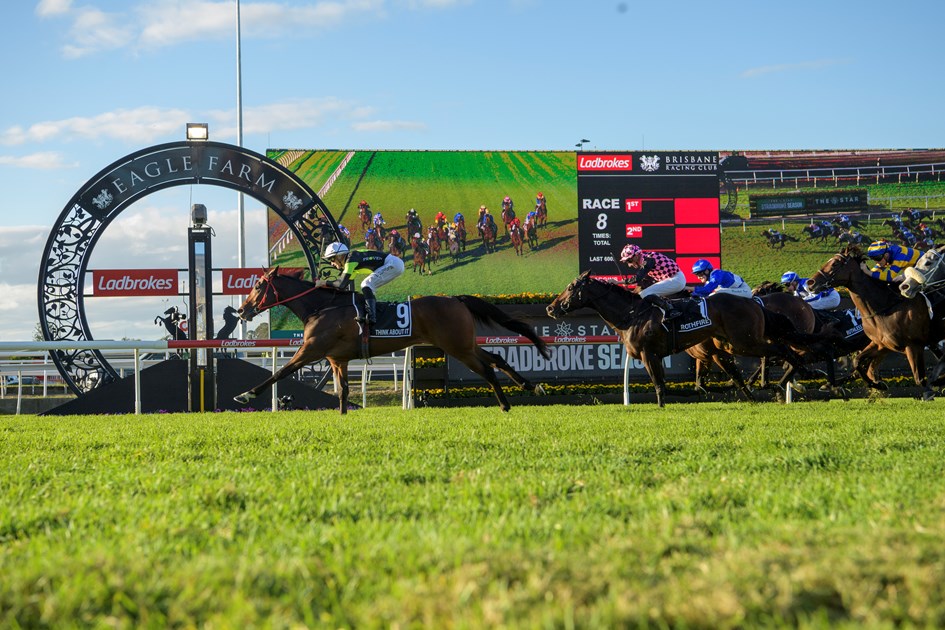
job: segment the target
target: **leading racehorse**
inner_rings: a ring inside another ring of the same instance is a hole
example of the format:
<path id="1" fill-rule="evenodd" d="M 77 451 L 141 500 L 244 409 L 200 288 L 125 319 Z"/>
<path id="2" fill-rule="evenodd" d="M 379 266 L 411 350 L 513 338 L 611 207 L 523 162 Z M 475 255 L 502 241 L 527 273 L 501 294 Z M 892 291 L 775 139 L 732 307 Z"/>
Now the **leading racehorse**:
<path id="1" fill-rule="evenodd" d="M 928 401 L 935 397 L 926 377 L 924 350 L 925 346 L 934 344 L 945 337 L 945 326 L 941 320 L 932 320 L 925 297 L 903 298 L 896 286 L 871 277 L 860 269 L 865 258 L 860 249 L 854 246 L 846 248 L 831 258 L 809 279 L 810 291 L 818 292 L 832 286 L 845 286 L 862 317 L 863 328 L 870 342 L 857 356 L 854 365 L 855 370 L 871 389 L 886 389 L 885 385 L 878 378 L 878 368 L 883 358 L 890 352 L 904 353 L 908 360 L 916 384 L 923 388 L 923 398 Z"/>
<path id="2" fill-rule="evenodd" d="M 348 364 L 352 359 L 362 358 L 362 334 L 357 320 L 356 294 L 329 286 L 320 286 L 304 280 L 294 274 L 279 273 L 277 266 L 264 272 L 239 310 L 240 317 L 248 322 L 257 314 L 277 305 L 286 305 L 304 324 L 302 344 L 292 358 L 273 375 L 255 387 L 235 397 L 238 402 L 247 403 L 267 387 L 313 362 L 328 358 L 339 389 L 340 412 L 345 415 L 348 405 Z M 479 347 L 476 342 L 475 322 L 497 325 L 523 336 L 533 343 L 546 359 L 551 356 L 543 340 L 525 323 L 510 317 L 497 307 L 472 296 L 463 295 L 454 297 L 432 296 L 421 297 L 411 301 L 411 335 L 391 338 L 370 338 L 369 356 L 388 354 L 419 343 L 430 343 L 457 359 L 490 384 L 503 411 L 509 411 L 510 405 L 498 381 L 494 369 L 499 369 L 525 390 L 540 393 L 544 391 L 520 375 L 501 357 Z"/>
<path id="3" fill-rule="evenodd" d="M 613 284 L 592 278 L 589 271 L 584 271 L 547 307 L 548 316 L 558 318 L 580 307 L 591 307 L 617 332 L 629 356 L 642 360 L 656 390 L 657 404 L 664 407 L 665 377 L 661 359 L 710 338 L 719 339 L 727 351 L 733 354 L 749 356 L 780 356 L 796 367 L 802 363 L 796 353 L 785 345 L 784 341 L 808 342 L 794 328 L 787 319 L 764 308 L 752 300 L 728 294 L 716 294 L 706 300 L 706 312 L 711 323 L 698 329 L 672 334 L 663 327 L 660 310 L 646 302 L 638 295 Z"/>

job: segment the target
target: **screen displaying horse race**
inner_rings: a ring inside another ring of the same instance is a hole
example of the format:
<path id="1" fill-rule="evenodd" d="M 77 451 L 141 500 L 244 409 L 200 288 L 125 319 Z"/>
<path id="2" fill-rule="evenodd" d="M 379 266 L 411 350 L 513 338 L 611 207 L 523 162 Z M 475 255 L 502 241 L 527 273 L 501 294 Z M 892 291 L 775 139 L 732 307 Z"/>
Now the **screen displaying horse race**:
<path id="1" fill-rule="evenodd" d="M 807 277 L 846 241 L 886 238 L 906 241 L 935 231 L 935 212 L 945 206 L 942 179 L 945 157 L 943 150 L 731 151 L 409 151 L 269 149 L 267 155 L 300 176 L 319 195 L 354 247 L 393 250 L 405 260 L 405 274 L 379 289 L 379 300 L 401 300 L 415 295 L 448 294 L 511 295 L 560 293 L 582 270 L 613 279 L 627 272 L 616 261 L 623 246 L 632 242 L 675 258 L 692 285 L 691 264 L 702 257 L 740 275 L 752 285 L 779 279 L 789 269 Z M 270 264 L 305 268 L 305 256 L 279 216 L 269 212 Z M 902 234 L 895 218 L 907 211 L 924 212 L 924 226 Z M 281 308 L 272 313 L 272 336 L 301 327 Z"/>

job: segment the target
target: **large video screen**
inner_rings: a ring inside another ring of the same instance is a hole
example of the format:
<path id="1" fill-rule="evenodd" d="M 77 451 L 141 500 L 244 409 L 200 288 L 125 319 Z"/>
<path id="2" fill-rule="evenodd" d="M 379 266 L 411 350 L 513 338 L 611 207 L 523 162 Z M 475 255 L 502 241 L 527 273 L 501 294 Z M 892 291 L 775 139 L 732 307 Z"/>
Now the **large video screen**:
<path id="1" fill-rule="evenodd" d="M 941 214 L 945 205 L 945 150 L 729 151 L 627 151 L 623 152 L 287 150 L 270 149 L 267 155 L 296 173 L 316 191 L 338 223 L 348 229 L 353 248 L 364 247 L 368 226 L 362 226 L 358 207 L 364 202 L 383 217 L 385 231 L 397 230 L 407 242 L 404 275 L 378 291 L 382 300 L 401 300 L 415 295 L 450 294 L 512 295 L 558 293 L 579 273 L 589 268 L 596 276 L 617 278 L 627 270 L 615 261 L 627 242 L 672 255 L 690 278 L 690 264 L 701 257 L 739 274 L 752 285 L 778 280 L 787 269 L 808 277 L 846 242 L 881 238 L 929 246 L 945 239 Z M 440 212 L 449 226 L 461 214 L 467 229 L 465 248 L 451 255 L 445 242 L 426 272 L 415 268 L 409 241 L 418 232 L 424 240 Z M 305 257 L 278 215 L 269 213 L 270 264 L 305 268 Z M 531 239 L 517 249 L 502 220 L 502 201 L 508 196 L 521 223 L 536 209 L 539 195 L 545 199 L 545 218 Z M 272 312 L 272 334 L 276 337 L 297 334 L 302 325 L 283 308 Z M 929 242 L 919 241 L 917 233 L 898 231 L 898 216 L 908 211 L 925 218 Z M 476 226 L 482 206 L 494 217 L 498 233 L 494 249 L 484 245 Z M 812 227 L 834 223 L 849 213 L 854 222 L 824 237 Z M 422 227 L 407 229 L 407 215 L 414 209 Z"/>
<path id="2" fill-rule="evenodd" d="M 379 290 L 380 299 L 401 300 L 409 296 L 435 294 L 475 294 L 498 295 L 560 292 L 580 271 L 593 267 L 596 274 L 613 277 L 621 273 L 615 262 L 627 241 L 675 254 L 676 232 L 666 225 L 679 215 L 670 208 L 669 218 L 662 217 L 660 204 L 675 197 L 708 199 L 710 208 L 683 211 L 693 225 L 708 224 L 710 244 L 705 252 L 718 258 L 718 189 L 715 174 L 717 154 L 655 152 L 627 155 L 627 164 L 618 170 L 592 166 L 614 162 L 609 154 L 542 151 L 269 151 L 268 155 L 297 174 L 317 192 L 337 222 L 349 232 L 352 247 L 367 248 L 377 231 L 387 237 L 380 247 L 389 252 L 391 230 L 400 234 L 408 245 L 403 254 L 406 265 L 405 275 Z M 270 263 L 290 267 L 306 266 L 304 256 L 279 217 L 270 212 Z M 430 228 L 439 222 L 451 227 L 461 215 L 466 229 L 466 241 L 451 253 L 448 239 L 428 244 L 430 253 L 425 270 L 413 260 L 413 239 L 429 240 Z M 484 209 L 492 216 L 497 232 L 494 244 L 486 242 L 479 225 Z M 383 219 L 382 230 L 362 222 L 360 206 L 366 204 Z M 523 231 L 520 246 L 510 232 L 508 205 L 524 229 L 534 222 L 534 229 Z M 299 328 L 291 316 L 277 310 L 273 330 Z M 601 215 L 609 211 L 614 219 L 601 228 Z M 612 198 L 619 198 L 618 208 L 603 208 Z M 408 216 L 415 213 L 421 225 L 408 224 Z M 633 197 L 639 205 L 628 209 Z"/>

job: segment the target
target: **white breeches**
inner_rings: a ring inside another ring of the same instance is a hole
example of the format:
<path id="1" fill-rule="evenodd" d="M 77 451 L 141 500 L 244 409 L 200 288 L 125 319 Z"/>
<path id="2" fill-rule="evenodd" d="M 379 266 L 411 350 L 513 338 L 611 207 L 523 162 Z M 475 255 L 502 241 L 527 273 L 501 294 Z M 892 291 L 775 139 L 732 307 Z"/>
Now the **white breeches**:
<path id="1" fill-rule="evenodd" d="M 686 281 L 685 276 L 681 270 L 674 276 L 656 283 L 640 291 L 639 296 L 644 297 L 651 295 L 667 296 L 684 290 L 686 286 Z"/>
<path id="2" fill-rule="evenodd" d="M 404 272 L 404 264 L 402 259 L 396 256 L 388 255 L 385 260 L 385 264 L 364 278 L 360 285 L 362 289 L 366 287 L 376 292 L 378 288 L 394 280 Z"/>

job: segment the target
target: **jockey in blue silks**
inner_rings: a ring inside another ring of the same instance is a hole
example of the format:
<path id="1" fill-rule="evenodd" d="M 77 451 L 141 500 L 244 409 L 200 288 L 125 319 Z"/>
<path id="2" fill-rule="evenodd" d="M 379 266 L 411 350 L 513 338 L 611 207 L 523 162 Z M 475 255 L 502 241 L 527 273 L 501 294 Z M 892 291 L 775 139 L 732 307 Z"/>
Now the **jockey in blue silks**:
<path id="1" fill-rule="evenodd" d="M 700 258 L 693 264 L 692 272 L 703 281 L 703 285 L 693 288 L 693 296 L 706 297 L 715 293 L 728 293 L 742 297 L 751 298 L 752 294 L 751 288 L 740 276 L 721 269 L 714 269 L 709 261 Z"/>
<path id="2" fill-rule="evenodd" d="M 828 288 L 823 291 L 817 293 L 810 291 L 807 284 L 809 279 L 800 277 L 796 272 L 788 271 L 783 274 L 781 278 L 781 282 L 787 290 L 804 300 L 812 309 L 819 310 L 831 310 L 836 308 L 840 305 L 841 297 L 839 293 L 833 288 Z"/>
<path id="3" fill-rule="evenodd" d="M 861 263 L 861 267 L 864 272 L 874 278 L 888 282 L 901 282 L 903 278 L 902 273 L 906 267 L 913 267 L 923 254 L 920 250 L 894 244 L 884 241 L 876 241 L 869 246 L 867 256 L 876 262 L 872 268 L 868 267 L 865 263 Z"/>

